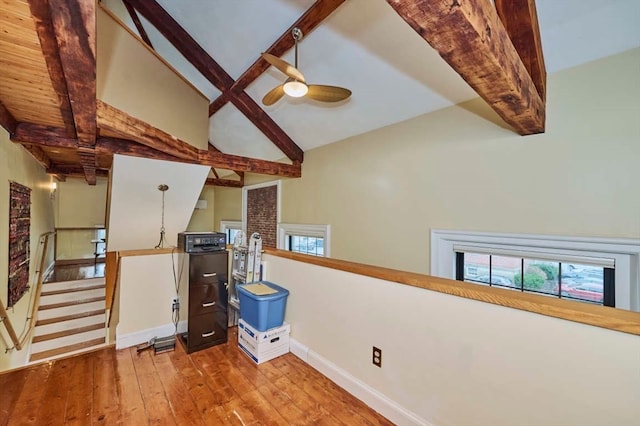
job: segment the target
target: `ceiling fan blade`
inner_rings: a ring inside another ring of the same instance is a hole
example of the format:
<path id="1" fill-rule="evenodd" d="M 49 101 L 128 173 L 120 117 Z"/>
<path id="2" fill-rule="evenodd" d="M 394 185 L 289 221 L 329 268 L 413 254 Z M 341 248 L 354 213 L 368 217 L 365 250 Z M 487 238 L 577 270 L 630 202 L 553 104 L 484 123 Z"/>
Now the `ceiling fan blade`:
<path id="1" fill-rule="evenodd" d="M 343 88 L 334 86 L 320 85 L 308 85 L 308 91 L 306 95 L 308 97 L 315 100 L 325 102 L 336 102 L 341 101 L 350 97 L 352 93 L 350 90 Z"/>
<path id="2" fill-rule="evenodd" d="M 289 77 L 293 79 L 298 81 L 305 82 L 304 76 L 302 74 L 298 69 L 291 65 L 287 62 L 271 54 L 267 53 L 262 53 L 262 57 L 273 66 L 282 72 Z"/>
<path id="3" fill-rule="evenodd" d="M 282 98 L 285 93 L 284 92 L 283 85 L 279 85 L 275 87 L 275 88 L 271 90 L 263 97 L 262 102 L 263 104 L 268 106 L 273 104 Z"/>

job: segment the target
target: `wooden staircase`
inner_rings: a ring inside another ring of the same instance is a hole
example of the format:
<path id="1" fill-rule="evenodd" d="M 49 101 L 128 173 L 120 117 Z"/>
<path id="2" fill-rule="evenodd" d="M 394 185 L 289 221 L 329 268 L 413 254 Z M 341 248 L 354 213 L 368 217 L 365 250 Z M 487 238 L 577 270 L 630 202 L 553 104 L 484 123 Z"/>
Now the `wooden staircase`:
<path id="1" fill-rule="evenodd" d="M 30 361 L 39 361 L 77 353 L 88 349 L 105 345 L 106 341 L 105 306 L 105 278 L 93 278 L 83 280 L 47 283 L 43 284 L 34 336 L 32 341 Z"/>

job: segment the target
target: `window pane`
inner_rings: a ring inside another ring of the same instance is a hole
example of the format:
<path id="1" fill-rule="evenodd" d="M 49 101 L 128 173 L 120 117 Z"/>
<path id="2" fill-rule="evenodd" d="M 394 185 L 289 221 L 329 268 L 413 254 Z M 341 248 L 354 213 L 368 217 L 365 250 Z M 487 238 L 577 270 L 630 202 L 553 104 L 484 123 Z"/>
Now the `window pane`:
<path id="1" fill-rule="evenodd" d="M 558 295 L 559 262 L 544 261 L 532 259 L 524 259 L 524 284 L 523 289 L 526 291 L 549 294 Z"/>
<path id="2" fill-rule="evenodd" d="M 520 288 L 519 282 L 521 275 L 521 271 L 522 259 L 518 257 L 510 257 L 493 255 L 491 258 L 491 284 L 497 286 L 515 288 Z"/>
<path id="3" fill-rule="evenodd" d="M 319 256 L 324 256 L 324 239 L 317 237 L 312 237 L 296 235 L 289 235 L 289 250 L 292 251 L 307 254 Z"/>
<path id="4" fill-rule="evenodd" d="M 241 231 L 238 229 L 227 228 L 227 237 L 228 239 L 227 244 L 232 244 L 234 243 L 236 234 Z"/>
<path id="5" fill-rule="evenodd" d="M 561 286 L 561 297 L 566 298 L 602 304 L 604 297 L 604 268 L 577 264 L 568 264 L 562 263 L 561 268 L 560 284 Z"/>
<path id="6" fill-rule="evenodd" d="M 488 255 L 472 253 L 464 253 L 464 280 L 466 281 L 489 284 L 490 266 L 490 256 Z"/>

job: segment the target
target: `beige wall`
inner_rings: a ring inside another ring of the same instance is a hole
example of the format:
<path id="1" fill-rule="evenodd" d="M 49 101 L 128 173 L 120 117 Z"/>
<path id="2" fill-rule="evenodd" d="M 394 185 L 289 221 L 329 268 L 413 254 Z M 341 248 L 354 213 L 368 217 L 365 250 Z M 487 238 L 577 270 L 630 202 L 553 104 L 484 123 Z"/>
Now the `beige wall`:
<path id="1" fill-rule="evenodd" d="M 56 227 L 60 228 L 73 227 L 104 227 L 106 216 L 106 202 L 108 183 L 107 179 L 98 177 L 96 185 L 88 185 L 84 179 L 69 178 L 63 182 L 58 182 L 58 187 L 56 193 Z"/>
<path id="2" fill-rule="evenodd" d="M 94 228 L 90 230 L 58 230 L 56 245 L 56 260 L 94 258 L 95 245 L 90 242 L 96 238 L 96 230 L 106 227 L 106 202 L 108 186 L 108 179 L 98 177 L 96 185 L 88 185 L 84 179 L 68 178 L 65 182 L 57 182 L 57 189 L 55 199 L 56 228 Z"/>
<path id="3" fill-rule="evenodd" d="M 98 8 L 97 73 L 97 94 L 98 98 L 115 107 L 201 149 L 207 149 L 208 141 L 208 100 L 163 63 L 101 8 Z"/>
<path id="4" fill-rule="evenodd" d="M 340 369 L 423 420 L 422 424 L 445 425 L 630 425 L 637 425 L 640 396 L 640 338 L 636 336 L 362 276 L 266 255 L 267 279 L 289 290 L 285 318 L 291 325 L 291 337 L 310 349 L 309 361 L 323 372 L 330 374 Z M 372 345 L 382 349 L 383 368 L 374 367 L 371 362 Z M 405 418 L 391 418 L 399 425 L 412 424 Z"/>
<path id="5" fill-rule="evenodd" d="M 0 207 L 0 263 L 0 300 L 6 308 L 8 293 L 8 234 L 9 212 L 9 181 L 15 181 L 32 189 L 31 196 L 31 244 L 30 271 L 32 290 L 37 280 L 36 271 L 39 265 L 40 248 L 39 236 L 54 229 L 53 203 L 50 197 L 50 188 L 51 178 L 46 174 L 41 166 L 19 145 L 11 142 L 6 131 L 0 127 Z M 15 350 L 5 353 L 5 349 L 13 346 L 8 337 L 4 325 L 0 325 L 0 371 L 24 365 L 27 360 L 28 347 L 19 351 Z M 31 290 L 23 296 L 17 304 L 8 312 L 8 317 L 19 335 L 23 332 L 32 294 Z M 53 261 L 50 257 L 45 262 L 45 268 Z"/>
<path id="6" fill-rule="evenodd" d="M 214 222 L 216 231 L 220 231 L 220 221 L 228 220 L 233 221 L 242 221 L 242 189 L 238 188 L 219 187 L 215 187 L 215 198 L 216 202 L 214 212 Z"/>
<path id="7" fill-rule="evenodd" d="M 429 237 L 432 228 L 483 231 L 610 237 L 640 237 L 640 200 L 638 185 L 640 181 L 640 79 L 640 48 L 622 54 L 550 75 L 548 83 L 547 128 L 545 134 L 522 137 L 482 117 L 497 118 L 480 100 L 449 108 L 323 147 L 306 152 L 302 179 L 282 180 L 282 221 L 287 223 L 331 224 L 332 257 L 422 273 L 429 272 Z M 242 197 L 238 191 L 233 200 L 217 197 L 216 222 L 224 215 L 237 214 Z"/>
<path id="8" fill-rule="evenodd" d="M 214 222 L 215 191 L 213 186 L 209 186 L 205 185 L 197 200 L 205 200 L 208 206 L 204 209 L 195 209 L 187 227 L 187 231 L 213 231 L 219 228 Z"/>

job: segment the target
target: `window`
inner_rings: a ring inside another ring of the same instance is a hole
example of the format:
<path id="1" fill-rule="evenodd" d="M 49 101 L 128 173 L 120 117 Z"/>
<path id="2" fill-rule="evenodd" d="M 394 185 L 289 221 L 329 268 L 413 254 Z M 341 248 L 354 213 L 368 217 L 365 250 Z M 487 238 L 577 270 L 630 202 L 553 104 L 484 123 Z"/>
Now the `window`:
<path id="1" fill-rule="evenodd" d="M 431 230 L 431 275 L 513 290 L 593 303 L 640 312 L 639 278 L 640 274 L 640 239 L 613 239 L 470 232 Z"/>
<path id="2" fill-rule="evenodd" d="M 599 264 L 595 265 L 536 259 L 480 253 L 475 253 L 471 251 L 464 252 L 454 246 L 456 253 L 456 276 L 457 280 L 510 289 L 608 306 L 615 307 L 615 269 L 612 261 L 605 266 Z"/>
<path id="3" fill-rule="evenodd" d="M 312 255 L 324 257 L 329 257 L 330 225 L 315 225 L 293 224 L 280 224 L 278 228 L 278 248 L 285 250 Z"/>
<path id="4" fill-rule="evenodd" d="M 220 221 L 220 232 L 226 234 L 226 238 L 227 244 L 233 244 L 235 239 L 236 234 L 242 230 L 242 221 Z"/>

